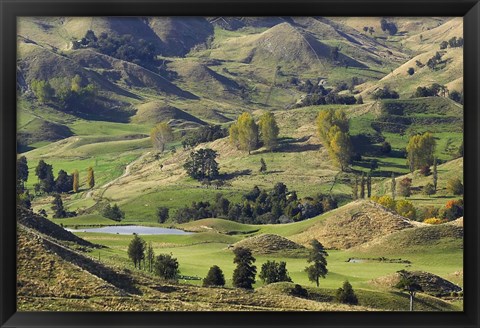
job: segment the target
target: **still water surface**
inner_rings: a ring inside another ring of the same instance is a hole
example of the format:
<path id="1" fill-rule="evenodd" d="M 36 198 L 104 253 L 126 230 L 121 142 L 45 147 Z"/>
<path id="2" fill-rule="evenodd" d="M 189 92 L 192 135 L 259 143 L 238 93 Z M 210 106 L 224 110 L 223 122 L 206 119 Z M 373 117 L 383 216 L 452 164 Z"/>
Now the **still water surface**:
<path id="1" fill-rule="evenodd" d="M 85 228 L 76 230 L 72 229 L 65 229 L 71 232 L 83 232 L 106 233 L 113 234 L 130 235 L 134 233 L 141 235 L 188 235 L 193 233 L 177 229 L 154 227 L 137 226 L 131 225 L 133 226 L 108 226 L 97 228 Z"/>

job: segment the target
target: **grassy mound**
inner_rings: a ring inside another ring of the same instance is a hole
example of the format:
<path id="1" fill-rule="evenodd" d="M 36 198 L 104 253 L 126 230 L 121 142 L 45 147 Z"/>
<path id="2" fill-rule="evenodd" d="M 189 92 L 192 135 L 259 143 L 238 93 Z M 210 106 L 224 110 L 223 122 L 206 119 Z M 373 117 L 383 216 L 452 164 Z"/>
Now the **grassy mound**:
<path id="1" fill-rule="evenodd" d="M 406 276 L 415 280 L 422 288 L 424 292 L 433 295 L 437 296 L 441 296 L 448 295 L 453 292 L 458 292 L 462 290 L 462 288 L 455 284 L 441 277 L 431 273 L 419 271 L 415 271 L 411 272 L 406 272 Z M 399 282 L 401 277 L 399 273 L 377 278 L 371 281 L 371 284 L 374 285 L 386 288 L 393 288 Z"/>
<path id="2" fill-rule="evenodd" d="M 250 249 L 253 253 L 258 254 L 268 254 L 280 252 L 302 251 L 306 249 L 302 246 L 286 238 L 273 234 L 261 234 L 261 235 L 250 237 L 234 244 L 233 248 L 241 247 Z"/>
<path id="3" fill-rule="evenodd" d="M 154 124 L 163 121 L 169 121 L 174 120 L 178 125 L 182 122 L 192 124 L 196 126 L 201 125 L 205 125 L 206 123 L 198 118 L 182 110 L 172 106 L 156 101 L 145 103 L 137 106 L 137 111 L 136 115 L 132 118 L 132 122 L 139 123 L 143 123 Z"/>
<path id="4" fill-rule="evenodd" d="M 396 232 L 355 248 L 354 250 L 370 254 L 388 254 L 399 253 L 400 249 L 402 254 L 421 252 L 427 247 L 432 248 L 463 249 L 463 227 L 456 226 L 451 224 L 443 224 L 441 225 L 422 226 L 412 229 L 408 229 Z"/>
<path id="5" fill-rule="evenodd" d="M 292 236 L 292 240 L 302 244 L 306 244 L 312 239 L 318 239 L 326 248 L 344 249 L 348 249 L 371 241 L 381 236 L 387 235 L 397 231 L 414 227 L 408 220 L 371 201 L 354 201 L 328 214 L 325 219 L 320 221 L 299 234 Z"/>

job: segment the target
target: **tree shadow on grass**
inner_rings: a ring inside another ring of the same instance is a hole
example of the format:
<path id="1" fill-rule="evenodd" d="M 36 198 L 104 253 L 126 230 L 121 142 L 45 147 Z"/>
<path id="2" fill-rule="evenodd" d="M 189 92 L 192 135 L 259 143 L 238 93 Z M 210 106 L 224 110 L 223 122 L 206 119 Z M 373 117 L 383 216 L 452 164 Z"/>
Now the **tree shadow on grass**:
<path id="1" fill-rule="evenodd" d="M 251 175 L 252 174 L 252 170 L 250 169 L 246 169 L 244 170 L 238 170 L 233 172 L 223 173 L 219 175 L 219 179 L 222 180 L 226 181 L 227 180 L 231 180 L 238 177 Z"/>

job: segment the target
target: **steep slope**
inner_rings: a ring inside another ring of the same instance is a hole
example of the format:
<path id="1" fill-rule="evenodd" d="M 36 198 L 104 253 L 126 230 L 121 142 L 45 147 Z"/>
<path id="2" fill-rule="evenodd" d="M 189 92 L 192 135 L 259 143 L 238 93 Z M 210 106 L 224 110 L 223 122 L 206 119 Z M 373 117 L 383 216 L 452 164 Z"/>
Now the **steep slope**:
<path id="1" fill-rule="evenodd" d="M 457 18 L 452 18 L 437 27 L 427 30 L 416 33 L 418 34 L 413 35 L 406 39 L 406 45 L 410 48 L 418 52 L 425 52 L 435 50 L 439 50 L 439 46 L 442 41 L 447 41 L 454 37 L 463 37 L 463 17 L 455 17 Z"/>
<path id="2" fill-rule="evenodd" d="M 281 23 L 261 33 L 233 38 L 226 40 L 220 49 L 212 49 L 211 53 L 212 57 L 226 60 L 234 60 L 245 63 L 254 64 L 258 66 L 266 65 L 272 67 L 280 65 L 286 69 L 308 69 L 320 72 L 326 72 L 327 66 L 331 65 L 331 47 L 317 40 L 313 35 L 293 26 L 288 23 Z M 365 65 L 352 58 L 340 53 L 338 60 L 347 63 L 352 67 L 366 67 Z"/>
<path id="3" fill-rule="evenodd" d="M 381 256 L 392 254 L 410 254 L 421 253 L 425 247 L 443 249 L 446 251 L 450 249 L 463 249 L 463 227 L 450 224 L 443 224 L 439 225 L 424 225 L 413 228 L 395 232 L 386 236 L 382 236 L 365 244 L 352 248 L 352 251 Z"/>
<path id="4" fill-rule="evenodd" d="M 318 221 L 315 225 L 308 227 L 305 231 L 289 237 L 291 240 L 306 246 L 313 239 L 318 239 L 326 248 L 344 249 L 348 249 L 368 242 L 385 235 L 404 229 L 412 228 L 415 223 L 389 211 L 385 208 L 371 201 L 354 201 L 329 213 L 327 218 Z"/>
<path id="5" fill-rule="evenodd" d="M 196 93 L 202 93 L 206 97 L 214 99 L 223 98 L 234 98 L 238 99 L 241 88 L 239 84 L 235 81 L 210 69 L 208 66 L 202 63 L 191 60 L 182 60 L 180 61 L 174 61 L 168 65 L 169 69 L 175 71 L 179 76 L 183 83 L 189 86 L 189 89 L 193 90 L 197 90 Z"/>
<path id="6" fill-rule="evenodd" d="M 434 83 L 450 85 L 449 91 L 463 91 L 463 48 L 450 48 L 441 51 L 437 48 L 422 53 L 409 60 L 392 71 L 377 82 L 372 81 L 364 84 L 357 88 L 361 93 L 364 98 L 370 97 L 377 89 L 387 86 L 398 92 L 403 96 L 407 98 L 413 95 L 418 87 L 428 87 Z M 426 64 L 430 58 L 434 57 L 439 50 L 442 55 L 442 64 L 437 68 L 433 69 L 429 68 Z M 409 68 L 414 68 L 414 74 L 410 75 L 408 72 Z M 422 62 L 423 67 L 417 66 L 417 61 Z"/>
<path id="7" fill-rule="evenodd" d="M 150 17 L 148 20 L 148 25 L 153 32 L 162 40 L 161 54 L 165 56 L 183 56 L 189 52 L 195 45 L 205 43 L 209 37 L 213 36 L 213 27 L 204 17 Z"/>

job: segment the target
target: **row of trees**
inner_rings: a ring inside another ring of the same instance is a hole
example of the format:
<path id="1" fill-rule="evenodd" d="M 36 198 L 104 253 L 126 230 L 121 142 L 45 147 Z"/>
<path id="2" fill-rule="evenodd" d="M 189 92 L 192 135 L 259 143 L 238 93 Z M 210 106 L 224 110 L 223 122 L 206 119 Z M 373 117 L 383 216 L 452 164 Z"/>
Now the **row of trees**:
<path id="1" fill-rule="evenodd" d="M 235 123 L 230 126 L 229 131 L 231 143 L 237 147 L 238 149 L 245 150 L 250 154 L 252 150 L 258 149 L 260 145 L 259 141 L 261 141 L 264 147 L 269 151 L 273 151 L 278 145 L 278 141 L 279 129 L 275 119 L 274 114 L 270 112 L 266 112 L 260 117 L 258 126 L 250 113 L 245 112 L 240 115 Z"/>
<path id="2" fill-rule="evenodd" d="M 145 241 L 135 233 L 133 238 L 129 244 L 127 253 L 130 259 L 133 263 L 135 268 L 142 269 L 156 274 L 164 279 L 176 281 L 179 277 L 180 273 L 178 260 L 170 254 L 161 254 L 156 256 L 151 243 L 147 245 Z M 233 286 L 237 288 L 248 289 L 253 289 L 257 272 L 257 268 L 254 264 L 256 260 L 248 248 L 238 247 L 233 250 L 234 256 L 233 262 L 236 266 L 233 272 L 232 281 Z M 315 282 L 319 287 L 319 279 L 324 278 L 328 272 L 326 257 L 328 254 L 322 244 L 315 239 L 311 241 L 311 249 L 307 261 L 310 265 L 305 268 L 310 281 Z M 267 284 L 284 281 L 292 282 L 284 261 L 277 262 L 269 260 L 262 265 L 259 277 L 263 282 Z M 206 277 L 203 280 L 203 286 L 225 286 L 225 278 L 221 268 L 214 264 L 209 270 Z"/>
<path id="3" fill-rule="evenodd" d="M 72 112 L 80 109 L 81 108 L 87 108 L 92 106 L 95 100 L 97 93 L 96 87 L 90 83 L 86 83 L 80 75 L 76 75 L 70 80 L 67 78 L 58 78 L 47 81 L 34 79 L 30 82 L 30 86 L 38 102 L 42 104 L 49 103 L 54 103 L 64 110 Z"/>
<path id="4" fill-rule="evenodd" d="M 174 215 L 174 220 L 179 223 L 183 223 L 195 220 L 212 217 L 223 218 L 238 222 L 252 224 L 268 224 L 285 223 L 304 220 L 328 211 L 337 207 L 337 201 L 330 196 L 320 194 L 314 197 L 309 197 L 299 200 L 295 191 L 289 192 L 287 186 L 280 182 L 276 184 L 271 191 L 262 190 L 256 186 L 249 192 L 242 196 L 242 202 L 238 203 L 234 203 L 229 200 L 219 193 L 213 202 L 206 201 L 194 202 L 189 206 L 178 209 Z"/>
<path id="5" fill-rule="evenodd" d="M 49 193 L 53 192 L 60 193 L 66 193 L 71 191 L 78 192 L 79 188 L 80 179 L 78 170 L 75 170 L 70 176 L 66 171 L 62 170 L 59 171 L 56 180 L 54 178 L 52 165 L 48 164 L 44 160 L 40 160 L 35 170 L 35 173 L 39 181 L 34 186 L 35 194 L 44 193 Z M 95 184 L 95 180 L 93 168 L 89 167 L 87 170 L 87 176 L 86 183 L 89 188 L 93 188 Z M 25 158 L 20 160 L 18 166 L 21 167 L 22 172 L 26 170 L 28 171 L 28 166 Z M 24 173 L 21 177 L 25 177 Z M 27 174 L 26 178 L 28 178 Z"/>
<path id="6" fill-rule="evenodd" d="M 464 43 L 464 39 L 462 37 L 456 38 L 458 37 L 453 37 L 447 41 L 442 41 L 440 44 L 440 49 L 442 50 L 447 49 L 448 46 L 452 47 L 450 48 L 463 47 Z"/>

